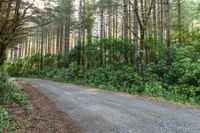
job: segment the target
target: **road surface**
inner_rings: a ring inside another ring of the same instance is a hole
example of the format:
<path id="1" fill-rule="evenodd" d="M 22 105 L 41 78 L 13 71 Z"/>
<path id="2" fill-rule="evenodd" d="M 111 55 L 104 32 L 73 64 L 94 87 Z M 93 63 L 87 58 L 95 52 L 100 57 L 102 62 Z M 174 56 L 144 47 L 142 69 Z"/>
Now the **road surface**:
<path id="1" fill-rule="evenodd" d="M 75 85 L 43 80 L 35 79 L 20 79 L 23 81 L 27 82 L 36 87 L 37 87 L 54 102 L 61 111 L 65 112 L 70 115 L 73 119 L 79 123 L 83 129 L 83 133 L 200 133 L 200 109 L 193 109 L 182 105 L 178 105 L 161 102 L 157 102 L 154 100 L 149 100 L 144 98 L 118 93 L 95 89 Z"/>

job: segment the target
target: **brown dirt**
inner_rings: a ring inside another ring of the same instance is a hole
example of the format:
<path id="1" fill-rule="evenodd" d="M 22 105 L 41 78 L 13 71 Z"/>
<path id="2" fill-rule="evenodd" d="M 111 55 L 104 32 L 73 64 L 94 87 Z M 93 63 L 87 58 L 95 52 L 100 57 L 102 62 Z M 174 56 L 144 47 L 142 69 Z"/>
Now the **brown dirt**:
<path id="1" fill-rule="evenodd" d="M 17 81 L 23 88 L 23 89 L 27 95 L 28 95 L 30 104 L 32 104 L 33 108 L 33 111 L 29 117 L 28 122 L 28 126 L 26 126 L 26 129 L 23 129 L 23 132 L 25 132 L 29 131 L 33 133 L 80 133 L 82 132 L 80 124 L 79 123 L 71 119 L 69 115 L 57 109 L 56 105 L 41 92 L 40 93 L 39 89 L 26 82 L 18 81 Z"/>

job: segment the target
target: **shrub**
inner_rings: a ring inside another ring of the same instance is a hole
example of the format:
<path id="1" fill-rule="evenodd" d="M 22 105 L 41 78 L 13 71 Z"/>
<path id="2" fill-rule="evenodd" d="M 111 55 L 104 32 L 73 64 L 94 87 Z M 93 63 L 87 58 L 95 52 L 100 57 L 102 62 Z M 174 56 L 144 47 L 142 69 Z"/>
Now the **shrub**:
<path id="1" fill-rule="evenodd" d="M 144 94 L 145 94 L 153 96 L 163 96 L 165 92 L 165 90 L 162 85 L 161 83 L 157 82 L 147 82 L 146 84 L 145 82 L 144 89 Z"/>
<path id="2" fill-rule="evenodd" d="M 9 126 L 9 122 L 11 117 L 10 116 L 7 110 L 8 109 L 2 108 L 0 106 L 0 132 L 4 131 L 3 130 L 8 128 Z"/>
<path id="3" fill-rule="evenodd" d="M 25 101 L 27 97 L 23 94 L 21 88 L 15 84 L 11 82 L 8 81 L 8 79 L 7 75 L 2 69 L 1 67 L 0 70 L 0 100 L 4 102 L 11 102 L 9 101 L 21 103 Z"/>

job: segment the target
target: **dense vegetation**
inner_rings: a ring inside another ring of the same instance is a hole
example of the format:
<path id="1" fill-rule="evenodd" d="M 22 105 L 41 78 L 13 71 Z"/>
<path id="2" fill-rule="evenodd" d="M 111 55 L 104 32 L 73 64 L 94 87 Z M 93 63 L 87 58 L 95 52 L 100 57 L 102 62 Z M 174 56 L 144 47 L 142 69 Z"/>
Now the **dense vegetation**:
<path id="1" fill-rule="evenodd" d="M 157 97 L 180 102 L 200 105 L 200 4 L 199 0 L 33 0 L 33 2 L 29 0 L 0 0 L 0 132 L 10 132 L 19 130 L 21 125 L 16 125 L 17 121 L 14 112 L 25 108 L 25 112 L 29 112 L 33 109 L 27 101 L 27 97 L 19 86 L 9 80 L 9 76 L 20 77 L 30 77 L 82 84 L 109 90 L 142 95 Z"/>
<path id="2" fill-rule="evenodd" d="M 131 93 L 138 93 L 151 96 L 161 97 L 177 101 L 195 103 L 200 103 L 200 50 L 199 52 L 200 42 L 196 42 L 192 45 L 185 46 L 175 45 L 171 48 L 173 52 L 173 61 L 170 67 L 168 66 L 165 61 L 164 45 L 161 44 L 156 47 L 149 47 L 149 51 L 151 51 L 151 58 L 146 60 L 142 70 L 137 68 L 132 60 L 131 56 L 128 56 L 128 64 L 126 64 L 125 53 L 131 53 L 131 43 L 118 39 L 103 39 L 103 40 L 94 42 L 82 47 L 78 45 L 67 54 L 68 62 L 68 69 L 65 68 L 64 57 L 60 55 L 45 55 L 44 60 L 43 69 L 40 68 L 40 54 L 33 55 L 32 57 L 28 57 L 24 59 L 18 59 L 7 63 L 5 66 L 10 75 L 14 76 L 37 77 L 47 79 L 51 79 L 59 81 L 79 83 L 110 90 Z M 162 52 L 158 52 L 161 47 Z"/>
<path id="3" fill-rule="evenodd" d="M 16 118 L 16 114 L 12 113 L 15 112 L 16 110 L 20 111 L 21 110 L 20 108 L 24 106 L 27 108 L 27 112 L 30 106 L 27 101 L 27 97 L 24 93 L 20 87 L 8 80 L 8 76 L 1 67 L 0 72 L 0 132 L 12 132 L 14 129 L 16 132 L 19 127 L 20 129 L 20 123 L 16 121 L 15 116 Z M 14 111 L 12 107 L 16 107 Z"/>
<path id="4" fill-rule="evenodd" d="M 200 29 L 199 21 L 200 11 L 200 2 L 197 0 L 39 0 L 31 2 L 23 0 L 0 0 L 0 65 L 12 76 L 34 77 L 69 82 L 79 83 L 111 90 L 154 96 L 185 102 L 196 103 L 200 103 Z M 1 86 L 8 85 L 6 79 Z M 13 91 L 14 94 L 16 90 L 12 90 L 9 94 Z M 0 98 L 4 98 L 3 93 Z"/>

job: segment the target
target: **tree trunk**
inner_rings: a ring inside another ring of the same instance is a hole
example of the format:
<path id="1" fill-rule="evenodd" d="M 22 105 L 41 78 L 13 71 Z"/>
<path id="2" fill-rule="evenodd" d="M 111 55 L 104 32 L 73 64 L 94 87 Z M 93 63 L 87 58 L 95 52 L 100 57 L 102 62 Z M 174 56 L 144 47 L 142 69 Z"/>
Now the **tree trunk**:
<path id="1" fill-rule="evenodd" d="M 41 47 L 40 51 L 41 49 L 40 54 L 40 70 L 43 70 L 43 58 L 44 48 L 43 50 L 44 46 L 43 48 L 44 42 L 44 33 L 42 33 L 41 40 L 41 45 L 40 43 Z"/>
<path id="2" fill-rule="evenodd" d="M 3 65 L 5 60 L 6 60 L 6 47 L 5 43 L 1 42 L 0 43 L 0 66 L 2 66 Z M 0 39 L 0 41 L 1 41 L 1 40 Z"/>
<path id="3" fill-rule="evenodd" d="M 65 67 L 67 68 L 69 64 L 68 63 L 67 54 L 69 53 L 70 41 L 70 35 L 71 21 L 71 7 L 67 7 L 69 8 L 66 10 L 66 15 L 65 30 L 65 46 L 64 55 L 65 55 L 64 59 L 65 63 Z M 71 5 L 71 3 L 68 4 Z"/>
<path id="4" fill-rule="evenodd" d="M 133 32 L 134 37 L 133 35 L 134 42 L 133 40 L 134 45 L 133 43 L 134 52 L 134 56 L 133 59 L 134 57 L 134 62 L 136 66 L 137 70 L 138 70 L 139 65 L 138 67 L 138 29 L 139 31 L 138 25 L 138 21 L 137 16 L 133 8 L 134 20 L 133 26 L 133 30 L 134 34 Z M 137 1 L 138 0 L 134 0 L 134 8 L 138 8 Z"/>
<path id="5" fill-rule="evenodd" d="M 155 46 L 157 43 L 157 21 L 156 8 L 156 0 L 153 0 L 153 28 L 154 38 Z"/>
<path id="6" fill-rule="evenodd" d="M 108 2 L 108 37 L 111 38 L 112 36 L 112 1 L 110 0 Z"/>
<path id="7" fill-rule="evenodd" d="M 124 27 L 123 25 L 124 29 L 123 27 L 124 33 L 123 31 L 124 35 L 124 40 L 127 41 L 129 33 L 128 35 L 128 0 L 123 0 L 124 6 Z M 125 55 L 124 60 L 125 58 L 125 63 L 128 64 L 128 52 L 129 51 L 125 50 Z"/>
<path id="8" fill-rule="evenodd" d="M 172 55 L 170 45 L 171 41 L 170 36 L 170 27 L 171 29 L 170 20 L 170 4 L 169 0 L 163 0 L 163 4 L 165 11 L 164 10 L 165 14 L 164 24 L 166 32 L 165 36 L 166 38 L 167 52 L 167 64 L 170 65 L 171 65 L 172 61 Z"/>
<path id="9" fill-rule="evenodd" d="M 101 8 L 100 21 L 101 26 L 100 31 L 100 37 L 101 39 L 104 38 L 104 29 L 105 31 L 104 23 L 105 25 L 104 20 L 104 10 L 102 6 Z"/>
<path id="10" fill-rule="evenodd" d="M 63 52 L 63 24 L 61 24 L 60 29 L 60 51 L 59 51 L 61 55 Z"/>
<path id="11" fill-rule="evenodd" d="M 60 52 L 60 26 L 58 24 L 56 34 L 56 54 L 59 54 Z"/>
<path id="12" fill-rule="evenodd" d="M 181 12 L 182 14 L 181 10 L 182 6 L 181 4 L 181 0 L 177 0 L 177 4 L 178 14 L 178 28 L 179 32 L 178 30 L 179 34 L 178 39 L 179 40 L 179 44 L 183 45 L 182 44 L 183 42 L 182 35 L 182 17 L 180 16 L 182 16 Z"/>

